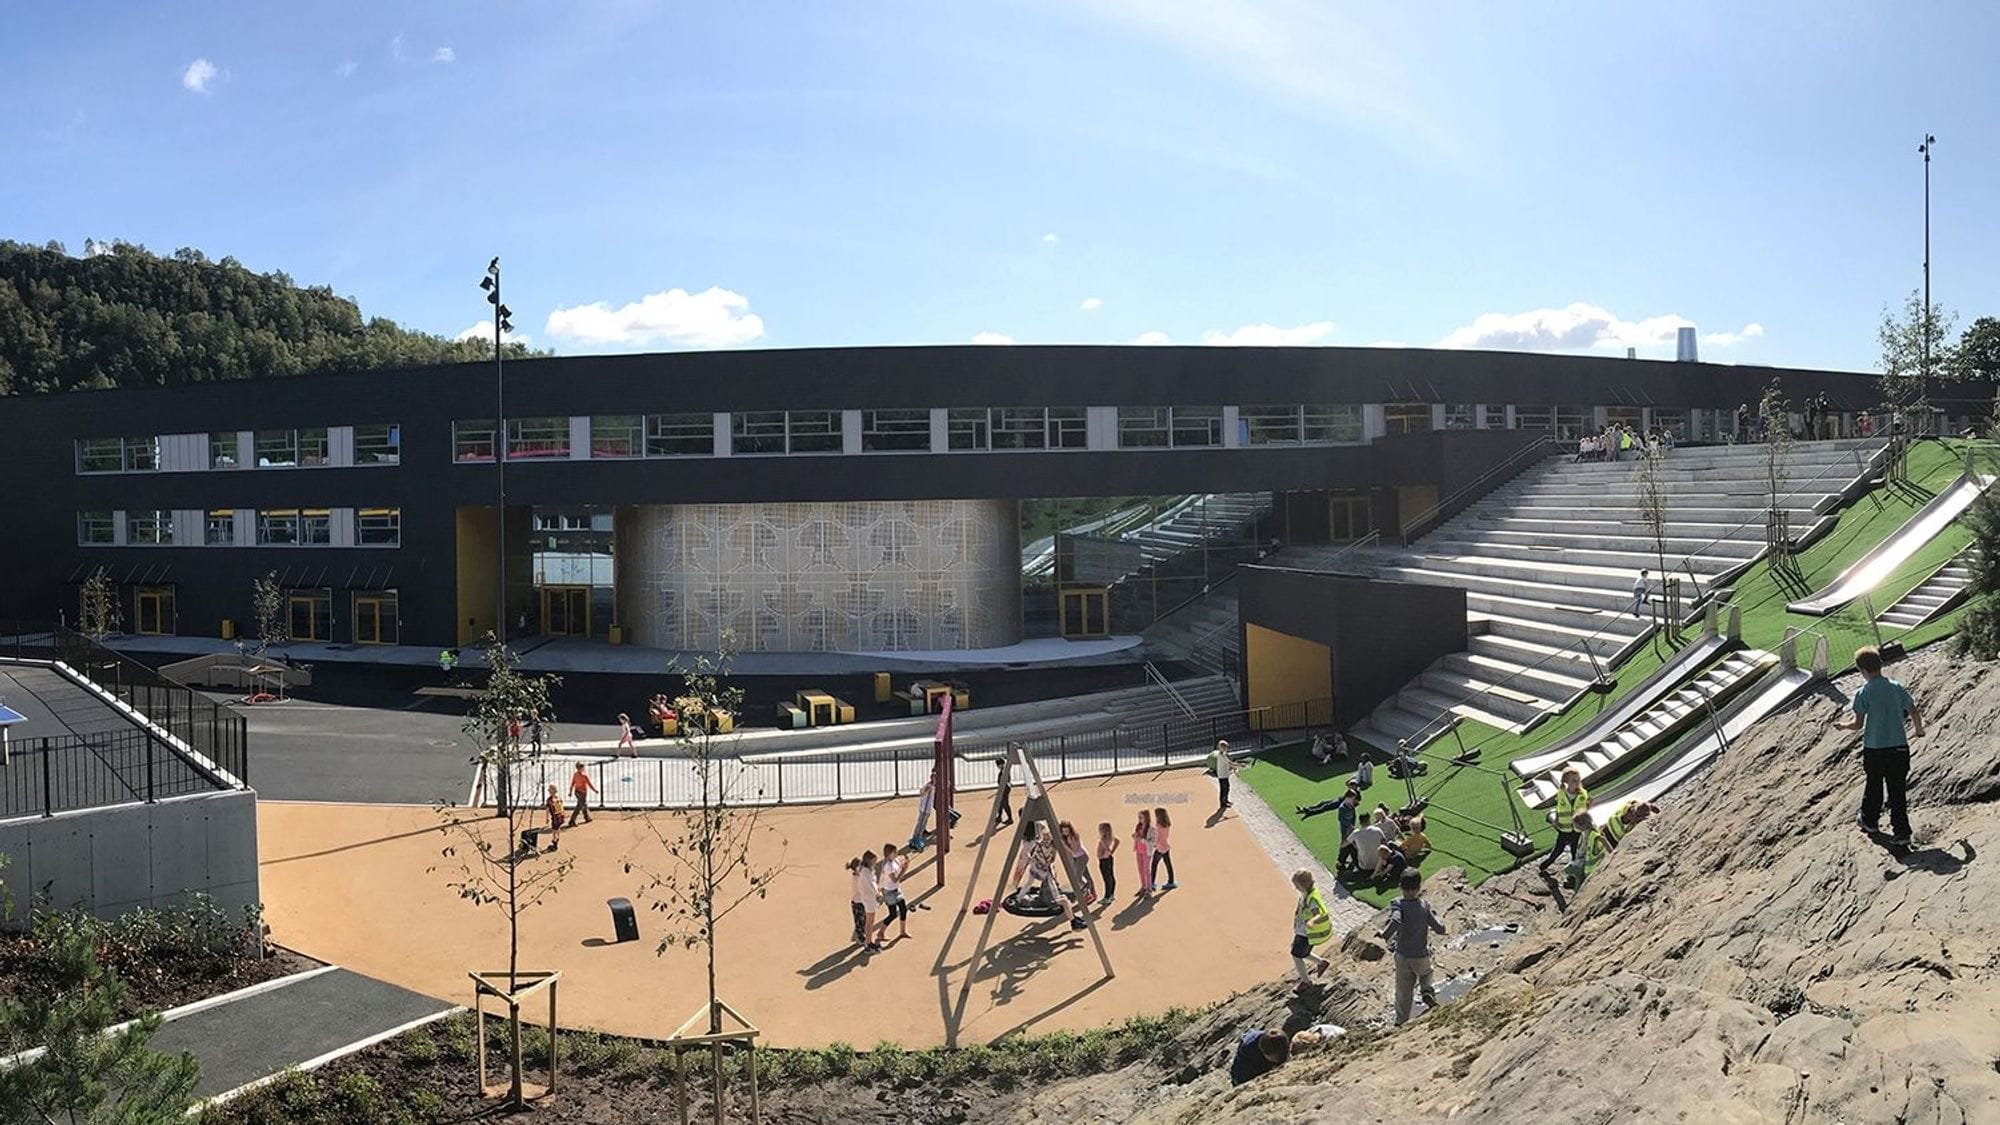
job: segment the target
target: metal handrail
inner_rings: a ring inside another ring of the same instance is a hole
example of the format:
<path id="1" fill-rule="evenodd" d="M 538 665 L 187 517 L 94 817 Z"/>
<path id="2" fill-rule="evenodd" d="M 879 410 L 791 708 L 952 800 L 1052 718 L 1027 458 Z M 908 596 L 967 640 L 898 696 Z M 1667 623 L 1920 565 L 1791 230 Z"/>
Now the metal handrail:
<path id="1" fill-rule="evenodd" d="M 1724 532 L 1680 556 L 1680 562 L 1691 571 L 1691 558 L 1730 537 L 1730 533 L 1741 530 L 1760 520 L 1767 518 L 1770 510 L 1765 508 L 1731 526 Z M 1809 486 L 1816 484 L 1836 467 L 1845 468 L 1840 461 L 1830 463 L 1811 478 L 1781 494 L 1779 500 L 1794 499 Z M 1695 605 L 1704 596 L 1697 582 Z M 1761 551 L 1758 556 L 1753 556 L 1747 563 L 1754 563 L 1761 555 Z"/>
<path id="2" fill-rule="evenodd" d="M 1555 440 L 1553 435 L 1545 433 L 1517 450 L 1500 463 L 1491 467 L 1413 519 L 1400 521 L 1399 534 L 1406 546 L 1440 522 L 1439 513 L 1485 486 L 1496 475 L 1511 471 L 1510 475 L 1517 475 L 1526 468 L 1525 462 L 1533 459 L 1530 454 L 1544 458 Z"/>
<path id="3" fill-rule="evenodd" d="M 1191 704 L 1150 660 L 1144 664 L 1144 669 L 1149 679 L 1156 685 L 1161 687 L 1189 720 L 1198 720 L 1199 716 Z"/>

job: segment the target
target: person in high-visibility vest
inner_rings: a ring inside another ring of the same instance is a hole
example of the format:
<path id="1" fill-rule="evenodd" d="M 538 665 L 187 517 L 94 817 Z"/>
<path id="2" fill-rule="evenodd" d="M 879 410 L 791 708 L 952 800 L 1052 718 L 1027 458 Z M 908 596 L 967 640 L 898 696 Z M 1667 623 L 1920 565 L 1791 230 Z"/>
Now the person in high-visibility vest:
<path id="1" fill-rule="evenodd" d="M 1332 939 L 1333 927 L 1330 913 L 1310 871 L 1300 869 L 1293 874 L 1291 882 L 1300 895 L 1295 911 L 1291 953 L 1299 979 L 1297 989 L 1303 992 L 1314 977 L 1325 972 L 1330 965 L 1328 960 L 1313 953 L 1313 948 Z"/>
<path id="2" fill-rule="evenodd" d="M 1607 852 L 1614 850 L 1632 828 L 1636 827 L 1658 811 L 1658 805 L 1640 801 L 1632 801 L 1627 803 L 1608 819 L 1598 830 L 1599 838 Z"/>
<path id="3" fill-rule="evenodd" d="M 1581 834 L 1575 824 L 1576 813 L 1588 810 L 1590 794 L 1582 785 L 1579 770 L 1569 766 L 1562 772 L 1560 786 L 1555 796 L 1554 822 L 1558 833 L 1555 843 L 1538 867 L 1543 874 L 1550 871 L 1558 857 L 1566 850 L 1575 858 L 1581 858 Z"/>

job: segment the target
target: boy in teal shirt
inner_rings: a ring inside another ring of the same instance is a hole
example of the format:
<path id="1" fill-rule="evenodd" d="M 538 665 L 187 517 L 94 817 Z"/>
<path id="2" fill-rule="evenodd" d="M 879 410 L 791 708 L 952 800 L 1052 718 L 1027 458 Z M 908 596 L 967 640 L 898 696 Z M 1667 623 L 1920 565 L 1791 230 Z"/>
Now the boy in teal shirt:
<path id="1" fill-rule="evenodd" d="M 1871 833 L 1878 832 L 1885 792 L 1890 815 L 1893 843 L 1907 847 L 1911 837 L 1906 805 L 1906 787 L 1910 758 L 1908 742 L 1911 735 L 1921 737 L 1924 732 L 1923 718 L 1908 690 L 1898 681 L 1882 676 L 1882 656 L 1874 646 L 1865 646 L 1856 651 L 1855 660 L 1866 681 L 1851 701 L 1852 717 L 1832 724 L 1842 730 L 1863 730 L 1863 760 L 1865 784 L 1860 817 L 1860 827 Z M 1906 716 L 1909 722 L 1908 734 L 1905 729 Z"/>

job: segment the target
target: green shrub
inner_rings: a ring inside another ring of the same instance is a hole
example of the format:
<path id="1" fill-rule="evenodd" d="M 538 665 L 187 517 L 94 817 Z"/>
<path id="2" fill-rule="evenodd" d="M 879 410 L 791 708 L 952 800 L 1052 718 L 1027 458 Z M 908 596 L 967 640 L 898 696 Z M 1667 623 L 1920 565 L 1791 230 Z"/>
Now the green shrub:
<path id="1" fill-rule="evenodd" d="M 343 1113 L 345 1119 L 358 1124 L 378 1120 L 383 1110 L 383 1089 L 379 1081 L 365 1071 L 355 1070 L 343 1075 L 337 1082 L 333 1091 L 333 1098 Z"/>
<path id="2" fill-rule="evenodd" d="M 409 1066 L 429 1066 L 437 1060 L 439 1053 L 438 1044 L 428 1028 L 418 1028 L 402 1036 L 399 1041 L 400 1055 L 402 1062 Z"/>
<path id="3" fill-rule="evenodd" d="M 420 1088 L 411 1091 L 404 1097 L 404 1102 L 412 1114 L 421 1120 L 429 1121 L 439 1117 L 443 1112 L 446 1104 L 443 1095 L 432 1089 Z"/>
<path id="4" fill-rule="evenodd" d="M 854 1048 L 843 1041 L 836 1041 L 824 1049 L 821 1053 L 828 1075 L 835 1077 L 847 1076 L 853 1073 L 857 1054 Z"/>
<path id="5" fill-rule="evenodd" d="M 805 1050 L 790 1050 L 772 1053 L 777 1056 L 777 1068 L 782 1081 L 794 1084 L 814 1084 L 822 1082 L 833 1076 L 827 1051 Z"/>

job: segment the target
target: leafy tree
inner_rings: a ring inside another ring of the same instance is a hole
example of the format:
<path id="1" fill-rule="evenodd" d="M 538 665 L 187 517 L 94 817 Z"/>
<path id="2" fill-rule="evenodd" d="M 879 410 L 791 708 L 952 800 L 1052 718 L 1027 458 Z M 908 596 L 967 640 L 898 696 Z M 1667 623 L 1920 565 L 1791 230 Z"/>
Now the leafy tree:
<path id="1" fill-rule="evenodd" d="M 716 960 L 720 924 L 742 904 L 767 896 L 772 882 L 785 870 L 783 837 L 762 821 L 761 788 L 733 751 L 734 737 L 720 737 L 718 715 L 741 713 L 743 689 L 727 682 L 728 654 L 697 657 L 691 666 L 674 666 L 685 687 L 677 702 L 681 720 L 676 740 L 699 789 L 699 805 L 645 818 L 663 861 L 654 868 L 628 857 L 625 869 L 643 872 L 651 909 L 665 916 L 668 930 L 655 951 L 663 956 L 677 947 L 705 954 L 709 1034 L 721 1033 L 723 1012 L 717 987 Z"/>
<path id="2" fill-rule="evenodd" d="M 1793 440 L 1790 426 L 1789 405 L 1778 380 L 1774 378 L 1767 387 L 1761 399 L 1760 412 L 1764 420 L 1764 443 L 1767 495 L 1767 547 L 1770 552 L 1773 566 L 1782 569 L 1792 567 L 1790 552 L 1791 541 L 1787 513 L 1783 507 L 1787 489 Z"/>
<path id="3" fill-rule="evenodd" d="M 461 810 L 440 806 L 441 831 L 457 841 L 441 849 L 449 871 L 446 884 L 471 904 L 496 908 L 505 916 L 508 929 L 508 988 L 519 989 L 519 926 L 521 916 L 550 898 L 573 868 L 573 858 L 534 857 L 516 843 L 544 809 L 536 800 L 518 800 L 508 791 L 515 768 L 541 756 L 540 740 L 523 740 L 523 718 L 538 715 L 545 725 L 554 718 L 549 696 L 559 677 L 521 673 L 516 654 L 490 634 L 484 639 L 488 678 L 461 727 L 478 749 L 474 759 L 495 788 L 496 817 L 467 818 Z M 522 1069 L 511 1062 L 510 1105 L 524 1103 Z M 517 1049 L 509 1052 L 509 1060 L 518 1060 L 521 1029 L 518 1010 L 509 1010 L 509 1034 Z"/>
<path id="4" fill-rule="evenodd" d="M 1964 378 L 2000 382 L 2000 318 L 1989 317 L 1975 319 L 1964 332 L 1954 350 L 1957 373 Z"/>
<path id="5" fill-rule="evenodd" d="M 1988 489 L 1974 503 L 1962 518 L 1971 532 L 1971 546 L 1968 554 L 1972 602 L 1962 619 L 1957 642 L 1960 651 L 1987 660 L 2000 658 L 2000 490 Z"/>
<path id="6" fill-rule="evenodd" d="M 283 592 L 278 580 L 277 572 L 273 570 L 253 580 L 252 605 L 257 633 L 256 651 L 260 656 L 273 644 L 282 644 L 285 640 L 285 605 Z"/>
<path id="7" fill-rule="evenodd" d="M 1924 411 L 1928 407 L 1926 379 L 1955 377 L 1961 370 L 1950 339 L 1957 317 L 1935 302 L 1926 310 L 1921 294 L 1913 290 L 1907 297 L 1900 315 L 1885 306 L 1878 334 L 1881 350 L 1883 410 L 1892 415 Z"/>
<path id="8" fill-rule="evenodd" d="M 490 360 L 491 340 L 455 340 L 403 328 L 387 318 L 364 319 L 356 304 L 323 286 L 300 288 L 283 272 L 255 274 L 231 257 L 215 260 L 186 247 L 165 258 L 127 241 L 89 241 L 85 257 L 70 257 L 59 242 L 40 247 L 0 240 L 0 394 L 191 383 L 324 372 L 371 370 Z M 539 354 L 512 343 L 505 348 L 510 359 Z"/>
<path id="9" fill-rule="evenodd" d="M 115 588 L 105 567 L 101 566 L 94 569 L 81 588 L 80 617 L 79 624 L 81 632 L 93 640 L 100 641 L 119 630 L 121 622 L 120 608 Z"/>
<path id="10" fill-rule="evenodd" d="M 49 932 L 43 959 L 49 970 L 21 981 L 14 996 L 0 998 L 0 1054 L 10 1055 L 41 1048 L 39 1056 L 0 1070 L 0 1120 L 95 1125 L 162 1125 L 184 1121 L 199 1077 L 199 1062 L 188 1052 L 173 1057 L 151 1050 L 148 1043 L 162 1022 L 158 1012 L 147 1013 L 120 1031 L 107 1033 L 120 1019 L 126 988 L 115 972 L 101 964 L 87 930 L 59 927 Z"/>

